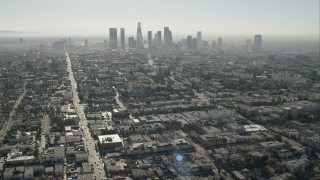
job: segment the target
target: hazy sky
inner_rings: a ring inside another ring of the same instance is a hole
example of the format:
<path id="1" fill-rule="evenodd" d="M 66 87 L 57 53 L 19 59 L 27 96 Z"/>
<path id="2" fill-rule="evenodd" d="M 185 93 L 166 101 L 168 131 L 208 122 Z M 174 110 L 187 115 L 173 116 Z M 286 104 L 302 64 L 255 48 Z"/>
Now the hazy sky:
<path id="1" fill-rule="evenodd" d="M 174 34 L 196 34 L 196 31 L 200 30 L 205 34 L 222 34 L 245 35 L 257 34 L 270 35 L 295 35 L 304 36 L 319 35 L 319 0 L 111 0 L 0 0 L 0 30 L 30 31 L 57 34 L 55 35 L 90 34 L 102 35 L 107 34 L 109 27 L 125 27 L 127 36 L 135 34 L 138 21 L 142 22 L 142 28 L 144 35 L 149 30 L 155 31 L 162 30 L 164 26 L 169 26 Z"/>

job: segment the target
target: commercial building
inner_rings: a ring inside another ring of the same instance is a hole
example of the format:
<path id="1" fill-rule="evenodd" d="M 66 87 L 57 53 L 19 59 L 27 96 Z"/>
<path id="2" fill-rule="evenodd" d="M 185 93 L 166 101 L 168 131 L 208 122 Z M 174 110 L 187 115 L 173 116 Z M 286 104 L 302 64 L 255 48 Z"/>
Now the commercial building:
<path id="1" fill-rule="evenodd" d="M 198 42 L 197 38 L 193 38 L 192 41 L 192 48 L 193 50 L 197 50 L 198 48 Z"/>
<path id="2" fill-rule="evenodd" d="M 190 49 L 192 48 L 192 37 L 193 36 L 189 35 L 187 37 L 187 48 Z"/>
<path id="3" fill-rule="evenodd" d="M 120 31 L 120 35 L 121 35 L 120 39 L 121 43 L 121 48 L 125 48 L 125 32 L 124 28 L 121 28 Z"/>
<path id="4" fill-rule="evenodd" d="M 262 45 L 262 36 L 260 35 L 255 35 L 254 37 L 254 41 L 253 50 L 254 52 L 258 52 L 261 51 Z"/>
<path id="5" fill-rule="evenodd" d="M 157 34 L 157 46 L 160 47 L 162 46 L 162 40 L 161 35 L 161 31 L 158 31 Z"/>
<path id="6" fill-rule="evenodd" d="M 141 28 L 141 22 L 138 22 L 137 33 L 137 48 L 142 49 L 144 48 L 143 38 Z"/>
<path id="7" fill-rule="evenodd" d="M 137 45 L 136 39 L 135 41 L 134 37 L 130 37 L 128 38 L 129 44 L 129 48 L 136 48 L 136 43 Z"/>
<path id="8" fill-rule="evenodd" d="M 112 48 L 117 48 L 117 28 L 109 28 L 109 47 Z"/>
<path id="9" fill-rule="evenodd" d="M 148 48 L 151 48 L 152 46 L 152 31 L 148 31 Z"/>
<path id="10" fill-rule="evenodd" d="M 123 149 L 123 141 L 118 134 L 113 134 L 109 135 L 104 135 L 98 136 L 99 141 L 100 149 L 102 152 L 107 152 L 118 151 L 122 149 Z"/>
<path id="11" fill-rule="evenodd" d="M 172 34 L 170 30 L 169 31 L 169 27 L 164 27 L 164 47 L 170 47 L 172 43 Z"/>
<path id="12" fill-rule="evenodd" d="M 197 33 L 197 48 L 199 51 L 202 47 L 202 33 L 203 32 L 199 31 Z"/>

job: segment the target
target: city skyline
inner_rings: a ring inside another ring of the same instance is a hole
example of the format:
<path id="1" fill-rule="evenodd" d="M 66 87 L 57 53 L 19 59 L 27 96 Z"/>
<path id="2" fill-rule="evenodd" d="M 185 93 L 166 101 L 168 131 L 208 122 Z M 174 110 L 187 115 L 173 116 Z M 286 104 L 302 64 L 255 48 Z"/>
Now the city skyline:
<path id="1" fill-rule="evenodd" d="M 210 1 L 204 0 L 195 2 L 167 1 L 163 1 L 155 4 L 154 1 L 139 1 L 139 3 L 127 1 L 113 2 L 97 1 L 93 3 L 82 1 L 73 1 L 63 2 L 63 7 L 59 1 L 49 2 L 44 2 L 36 0 L 25 2 L 19 2 L 15 1 L 2 1 L 1 17 L 2 30 L 35 32 L 44 34 L 55 35 L 103 35 L 108 34 L 108 29 L 112 27 L 120 27 L 126 29 L 127 36 L 135 35 L 137 22 L 143 22 L 143 37 L 149 31 L 163 30 L 163 27 L 170 27 L 175 35 L 181 35 L 194 34 L 198 31 L 203 31 L 205 35 L 211 34 L 232 35 L 242 35 L 263 34 L 269 36 L 277 35 L 296 36 L 319 36 L 319 1 L 313 0 L 306 2 L 296 0 L 292 1 L 272 1 L 258 2 L 250 0 L 241 2 L 230 0 L 222 2 L 218 1 Z M 72 4 L 77 3 L 76 9 Z"/>
<path id="2" fill-rule="evenodd" d="M 124 0 L 110 1 L 102 0 L 88 1 L 82 0 L 54 1 L 32 0 L 24 1 L 2 0 L 0 11 L 0 179 L 6 180 L 21 179 L 97 180 L 176 179 L 236 179 L 240 180 L 291 179 L 320 180 L 320 57 L 319 0 L 260 0 L 209 0 L 187 1 Z"/>

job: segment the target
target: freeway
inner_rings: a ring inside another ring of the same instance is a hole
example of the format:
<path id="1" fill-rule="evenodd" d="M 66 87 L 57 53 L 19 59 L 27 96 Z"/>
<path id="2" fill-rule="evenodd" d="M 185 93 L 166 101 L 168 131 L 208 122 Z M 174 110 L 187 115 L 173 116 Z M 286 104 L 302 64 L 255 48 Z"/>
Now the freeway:
<path id="1" fill-rule="evenodd" d="M 97 180 L 101 180 L 106 179 L 103 162 L 101 158 L 100 157 L 99 152 L 96 151 L 95 146 L 95 142 L 91 135 L 90 131 L 89 130 L 88 123 L 85 117 L 84 107 L 80 102 L 77 90 L 77 83 L 73 75 L 72 66 L 70 58 L 68 53 L 66 53 L 67 68 L 68 74 L 69 72 L 69 77 L 68 77 L 71 82 L 71 90 L 73 94 L 73 102 L 80 120 L 80 126 L 83 132 L 85 146 L 88 152 L 89 158 L 89 162 L 92 166 L 94 170 L 94 175 Z"/>

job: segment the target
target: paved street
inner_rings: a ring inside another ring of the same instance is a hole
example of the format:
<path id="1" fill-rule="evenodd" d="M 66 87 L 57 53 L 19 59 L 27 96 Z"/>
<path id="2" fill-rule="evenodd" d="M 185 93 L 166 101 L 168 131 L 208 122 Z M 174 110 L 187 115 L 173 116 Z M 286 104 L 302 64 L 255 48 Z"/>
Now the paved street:
<path id="1" fill-rule="evenodd" d="M 84 143 L 86 148 L 89 155 L 89 163 L 93 165 L 95 177 L 98 180 L 106 179 L 106 177 L 102 160 L 100 157 L 99 152 L 96 151 L 95 146 L 95 142 L 93 138 L 92 139 L 91 134 L 89 130 L 87 121 L 85 117 L 84 108 L 84 106 L 80 104 L 80 102 L 77 90 L 77 83 L 73 75 L 72 67 L 70 58 L 68 53 L 66 53 L 66 60 L 68 65 L 67 70 L 69 73 L 69 79 L 71 82 L 71 88 L 73 95 L 73 102 L 77 110 L 77 113 L 80 119 L 80 127 L 82 128 L 84 139 Z"/>
<path id="2" fill-rule="evenodd" d="M 38 147 L 39 153 L 41 154 L 45 148 L 46 142 L 46 135 L 49 135 L 50 121 L 49 117 L 46 113 L 42 119 L 41 124 L 41 139 L 39 143 L 40 143 Z"/>
<path id="3" fill-rule="evenodd" d="M 23 86 L 23 91 L 22 93 L 15 102 L 11 112 L 10 112 L 9 116 L 8 121 L 5 122 L 3 126 L 0 130 L 0 142 L 2 142 L 3 141 L 5 136 L 6 136 L 8 130 L 11 128 L 13 120 L 13 117 L 16 111 L 16 110 L 24 97 L 26 92 L 25 85 L 26 87 L 27 82 L 25 82 Z"/>
<path id="4" fill-rule="evenodd" d="M 120 110 L 128 110 L 125 105 L 123 104 L 119 97 L 120 97 L 118 90 L 113 86 L 114 91 L 116 92 L 116 97 L 115 95 L 116 102 L 120 108 Z M 131 119 L 135 119 L 134 118 L 131 112 L 129 111 L 128 111 L 129 115 L 130 120 Z"/>
<path id="5" fill-rule="evenodd" d="M 127 110 L 127 109 L 124 105 L 119 98 L 120 96 L 118 91 L 113 85 L 113 88 L 116 93 L 116 94 L 115 98 L 117 103 L 121 109 L 122 110 Z"/>

